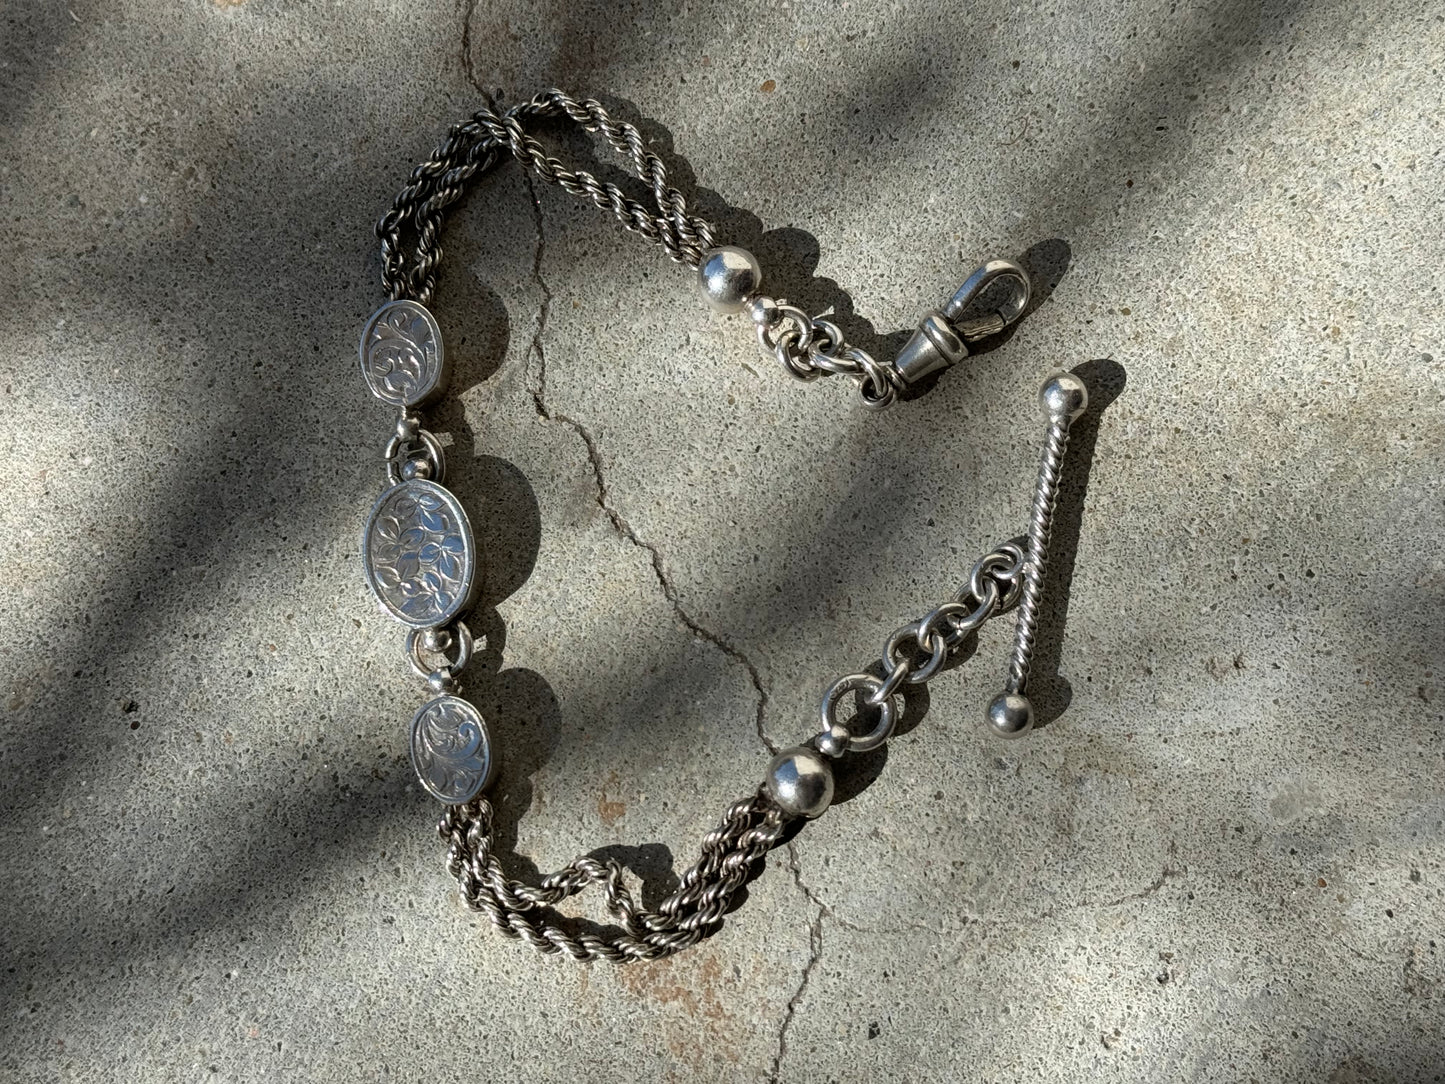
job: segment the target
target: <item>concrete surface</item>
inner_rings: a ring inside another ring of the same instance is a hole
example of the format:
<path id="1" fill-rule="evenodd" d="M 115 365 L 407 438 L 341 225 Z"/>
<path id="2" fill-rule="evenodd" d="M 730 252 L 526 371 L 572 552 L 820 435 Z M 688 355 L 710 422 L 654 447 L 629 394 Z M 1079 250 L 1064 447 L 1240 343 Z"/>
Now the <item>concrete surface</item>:
<path id="1" fill-rule="evenodd" d="M 665 4 L 12 0 L 0 5 L 0 281 L 8 298 L 0 418 L 0 718 L 0 1077 L 8 1081 L 509 1080 L 1424 1081 L 1445 1078 L 1445 694 L 1442 314 L 1445 26 L 1435 4 L 1282 2 Z M 982 549 L 1022 531 L 1041 432 L 1032 392 L 1050 368 L 1084 364 L 1114 399 L 1077 443 L 1065 499 L 1064 586 L 1047 611 L 1053 724 L 1015 746 L 988 741 L 975 723 L 1002 676 L 1010 628 L 991 625 L 973 659 L 935 679 L 911 729 L 849 779 L 847 799 L 773 855 L 719 935 L 675 961 L 620 970 L 545 958 L 499 937 L 454 900 L 428 801 L 410 781 L 402 729 L 420 694 L 363 583 L 355 547 L 389 420 L 354 371 L 357 330 L 381 298 L 371 224 L 446 126 L 494 94 L 509 103 L 551 83 L 600 97 L 643 124 L 727 235 L 762 254 L 779 293 L 842 310 L 855 340 L 886 352 L 982 258 L 1030 252 L 1050 296 L 1011 338 L 881 418 L 836 383 L 797 387 L 757 357 L 746 328 L 704 311 L 686 274 L 587 206 L 501 171 L 452 217 L 437 312 L 459 370 L 434 420 L 492 562 L 480 625 L 494 647 L 471 690 L 494 723 L 506 768 L 496 792 L 520 872 L 609 846 L 660 892 L 725 804 L 759 779 L 768 747 L 804 739 L 823 684 L 875 658 L 884 635 L 950 592 Z"/>

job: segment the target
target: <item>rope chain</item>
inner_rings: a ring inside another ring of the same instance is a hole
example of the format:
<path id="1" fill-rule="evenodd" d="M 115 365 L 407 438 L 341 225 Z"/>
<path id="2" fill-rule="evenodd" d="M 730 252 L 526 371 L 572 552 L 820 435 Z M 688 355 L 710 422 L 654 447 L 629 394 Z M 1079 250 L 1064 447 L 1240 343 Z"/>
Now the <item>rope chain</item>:
<path id="1" fill-rule="evenodd" d="M 693 944 L 718 927 L 739 887 L 746 881 L 754 864 L 776 844 L 785 826 L 784 813 L 760 794 L 734 802 L 718 825 L 703 838 L 699 860 L 682 875 L 678 889 L 652 912 L 640 907 L 624 884 L 621 863 L 585 855 L 533 886 L 507 878 L 494 851 L 492 805 L 484 798 L 447 808 L 437 828 L 448 845 L 447 869 L 458 880 L 462 898 L 471 909 L 485 912 L 504 935 L 523 940 L 547 954 L 564 952 L 579 960 L 605 959 L 614 962 L 661 959 Z M 570 933 L 559 924 L 551 907 L 592 884 L 602 885 L 608 910 L 623 928 L 618 934 Z"/>
<path id="2" fill-rule="evenodd" d="M 390 300 L 411 299 L 424 305 L 430 302 L 442 253 L 439 237 L 445 210 L 463 195 L 471 179 L 492 169 L 506 151 L 538 176 L 614 215 L 626 230 L 638 233 L 660 245 L 673 260 L 697 268 L 704 253 L 715 246 L 713 224 L 689 212 L 685 196 L 668 184 L 665 163 L 645 147 L 642 135 L 634 125 L 614 120 L 595 99 L 576 100 L 553 88 L 500 114 L 485 107 L 451 128 L 445 140 L 412 171 L 408 183 L 375 228 L 381 243 L 383 285 Z M 611 182 L 603 182 L 586 170 L 569 170 L 523 130 L 524 119 L 565 116 L 590 133 L 601 133 L 615 150 L 627 158 L 634 174 L 652 191 L 652 208 L 630 198 Z M 408 240 L 414 252 L 408 257 Z"/>

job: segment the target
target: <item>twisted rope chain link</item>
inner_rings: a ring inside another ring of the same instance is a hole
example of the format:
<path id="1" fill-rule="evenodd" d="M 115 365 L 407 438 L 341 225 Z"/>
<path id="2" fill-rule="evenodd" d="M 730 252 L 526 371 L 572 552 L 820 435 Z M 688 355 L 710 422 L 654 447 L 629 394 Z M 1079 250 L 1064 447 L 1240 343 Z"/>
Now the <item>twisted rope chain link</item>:
<path id="1" fill-rule="evenodd" d="M 1064 456 L 1069 442 L 1069 425 L 1056 423 L 1049 426 L 1046 433 L 1034 498 L 1031 505 L 1029 526 L 1030 556 L 1028 570 L 1023 582 L 1015 644 L 1011 656 L 1006 688 L 1020 693 L 1027 684 L 1033 651 L 1046 570 L 1048 544 L 1057 503 Z"/>
<path id="2" fill-rule="evenodd" d="M 595 99 L 576 100 L 553 88 L 500 114 L 485 108 L 450 129 L 446 139 L 417 167 L 375 230 L 381 242 L 383 285 L 390 300 L 408 298 L 425 305 L 430 302 L 442 253 L 439 237 L 445 209 L 462 196 L 472 178 L 491 169 L 506 151 L 544 180 L 611 212 L 625 228 L 659 244 L 673 260 L 697 268 L 705 252 L 715 246 L 713 225 L 704 219 L 689 213 L 685 196 L 668 184 L 666 168 L 660 158 L 645 148 L 642 134 L 630 124 L 613 120 Z M 613 148 L 628 159 L 635 175 L 652 191 L 653 208 L 630 198 L 611 182 L 603 182 L 586 170 L 569 170 L 523 130 L 524 119 L 565 116 L 590 133 L 601 133 Z"/>
<path id="3" fill-rule="evenodd" d="M 447 808 L 437 828 L 448 845 L 447 869 L 458 881 L 462 897 L 471 909 L 485 911 L 503 935 L 524 940 L 546 954 L 564 952 L 579 960 L 605 959 L 614 962 L 657 959 L 692 945 L 719 925 L 737 890 L 747 878 L 752 866 L 776 844 L 785 826 L 784 813 L 760 794 L 734 802 L 718 826 L 704 837 L 698 862 L 682 875 L 678 889 L 652 912 L 641 908 L 623 883 L 623 869 L 616 860 L 582 856 L 534 886 L 507 878 L 495 854 L 493 842 L 493 809 L 486 798 Z M 594 883 L 602 885 L 608 910 L 623 928 L 620 934 L 569 933 L 556 922 L 550 907 Z"/>

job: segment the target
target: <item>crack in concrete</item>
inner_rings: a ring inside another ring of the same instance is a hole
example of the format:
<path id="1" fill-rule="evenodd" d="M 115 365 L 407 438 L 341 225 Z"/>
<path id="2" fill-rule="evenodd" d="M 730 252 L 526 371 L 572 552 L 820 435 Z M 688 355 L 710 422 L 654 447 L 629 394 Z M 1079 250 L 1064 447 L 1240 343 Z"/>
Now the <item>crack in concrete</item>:
<path id="1" fill-rule="evenodd" d="M 872 928 L 859 925 L 844 918 L 819 896 L 816 891 L 803 879 L 795 838 L 786 844 L 790 871 L 799 890 L 812 905 L 825 917 L 839 926 L 852 932 L 867 934 L 893 932 L 880 928 Z M 941 936 L 941 932 L 921 924 L 911 924 L 908 928 L 925 929 Z"/>
<path id="2" fill-rule="evenodd" d="M 655 577 L 676 618 L 696 637 L 711 645 L 745 670 L 756 694 L 755 729 L 759 740 L 770 754 L 777 754 L 777 746 L 768 738 L 764 726 L 768 695 L 759 669 L 747 655 L 720 634 L 704 626 L 682 606 L 678 592 L 666 570 L 664 559 L 658 546 L 642 538 L 612 502 L 600 449 L 595 438 L 582 422 L 551 407 L 547 400 L 547 371 L 543 339 L 553 297 L 542 275 L 545 241 L 541 209 L 531 173 L 524 173 L 524 179 L 532 209 L 536 243 L 532 271 L 533 281 L 542 296 L 530 349 L 536 360 L 536 379 L 531 391 L 535 410 L 543 420 L 563 424 L 572 430 L 583 442 L 596 487 L 596 502 L 618 535 L 647 554 Z"/>
<path id="3" fill-rule="evenodd" d="M 746 670 L 756 695 L 755 729 L 761 744 L 773 755 L 779 750 L 764 731 L 768 695 L 758 668 L 745 653 L 692 617 L 681 604 L 675 586 L 667 573 L 660 549 L 640 536 L 611 501 L 600 449 L 594 436 L 582 422 L 551 407 L 547 400 L 547 369 L 543 340 L 553 297 L 542 273 L 546 245 L 541 208 L 531 173 L 524 173 L 524 181 L 532 211 L 536 247 L 530 276 L 541 295 L 530 348 L 537 369 L 531 394 L 535 411 L 545 421 L 562 424 L 574 431 L 584 445 L 596 488 L 596 502 L 620 537 L 647 553 L 653 573 L 675 616 L 695 637 L 707 642 Z M 778 1044 L 769 1079 L 775 1082 L 786 1050 L 786 1035 L 822 950 L 822 924 L 825 915 L 847 928 L 856 929 L 833 914 L 803 881 L 793 841 L 787 844 L 789 863 L 797 886 L 816 909 L 809 931 L 811 955 L 801 974 L 799 986 L 791 998 L 779 1030 Z M 479 84 L 471 60 L 470 28 L 477 0 L 465 0 L 461 41 L 462 65 L 468 81 L 494 111 L 496 107 L 490 94 Z"/>
<path id="4" fill-rule="evenodd" d="M 820 959 L 822 951 L 822 926 L 825 912 L 820 906 L 810 926 L 810 957 L 802 972 L 799 985 L 789 1001 L 779 1030 L 776 1049 L 767 1078 L 769 1084 L 777 1084 L 780 1078 L 782 1062 L 787 1052 L 787 1035 L 810 980 L 813 971 Z"/>
<path id="5" fill-rule="evenodd" d="M 468 83 L 485 97 L 489 108 L 495 109 L 490 96 L 480 85 L 473 66 L 471 52 L 471 26 L 478 0 L 459 0 L 462 11 L 462 25 L 460 39 L 460 46 L 462 67 Z"/>
<path id="6" fill-rule="evenodd" d="M 1170 878 L 1180 875 L 1181 871 L 1165 865 L 1157 878 L 1143 889 L 1103 903 L 1097 906 L 1112 907 L 1146 899 L 1159 891 Z"/>
<path id="7" fill-rule="evenodd" d="M 532 175 L 524 171 L 523 176 L 532 210 L 536 243 L 531 277 L 542 295 L 530 350 L 536 359 L 537 381 L 531 392 L 535 409 L 544 420 L 563 424 L 572 429 L 583 441 L 596 486 L 596 501 L 618 535 L 648 554 L 654 574 L 677 619 L 695 636 L 710 644 L 746 670 L 757 699 L 754 723 L 759 741 L 770 754 L 776 754 L 779 748 L 767 736 L 764 726 L 768 696 L 760 671 L 748 656 L 720 634 L 708 629 L 686 611 L 668 574 L 659 547 L 640 537 L 612 503 L 599 447 L 591 432 L 577 419 L 551 409 L 546 399 L 546 359 L 542 342 L 553 297 L 541 271 L 545 248 L 542 214 Z M 494 112 L 498 111 L 492 96 L 478 81 L 471 59 L 471 24 L 478 0 L 462 0 L 461 61 L 466 78 Z"/>

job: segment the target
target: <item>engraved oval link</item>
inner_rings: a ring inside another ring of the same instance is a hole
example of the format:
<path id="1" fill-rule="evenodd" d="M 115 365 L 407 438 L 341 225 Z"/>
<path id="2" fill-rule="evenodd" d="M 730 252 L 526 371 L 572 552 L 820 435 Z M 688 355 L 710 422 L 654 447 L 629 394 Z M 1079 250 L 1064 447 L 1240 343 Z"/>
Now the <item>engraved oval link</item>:
<path id="1" fill-rule="evenodd" d="M 394 619 L 416 630 L 448 624 L 470 607 L 480 582 L 474 537 L 467 515 L 452 492 L 427 479 L 404 480 L 383 492 L 373 506 L 362 536 L 363 571 L 379 604 Z"/>

